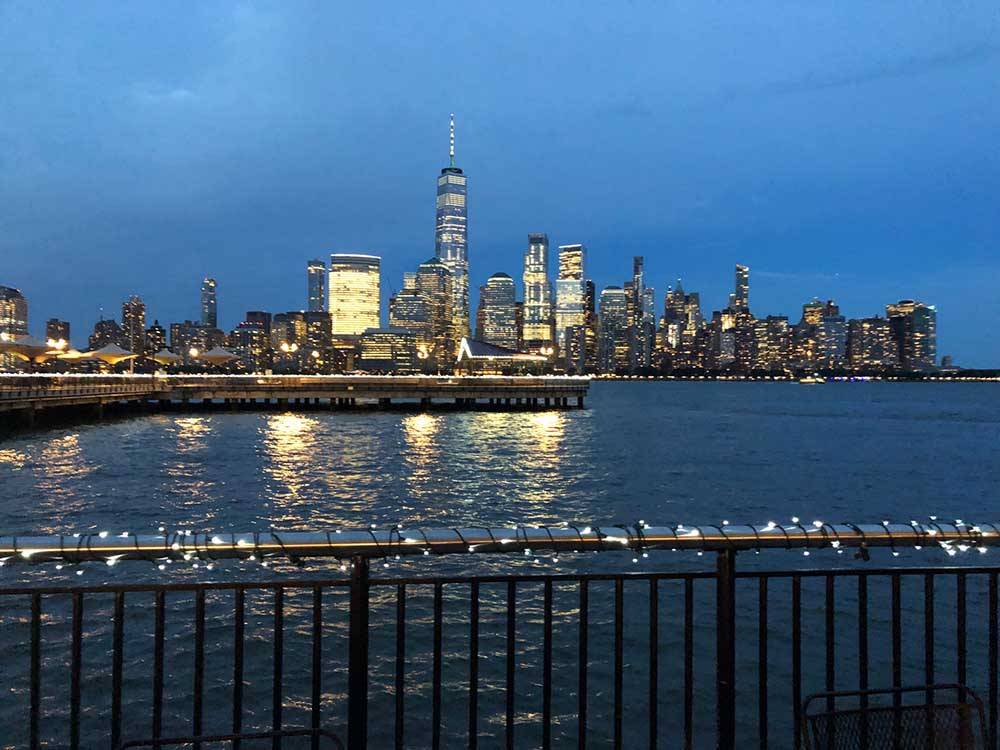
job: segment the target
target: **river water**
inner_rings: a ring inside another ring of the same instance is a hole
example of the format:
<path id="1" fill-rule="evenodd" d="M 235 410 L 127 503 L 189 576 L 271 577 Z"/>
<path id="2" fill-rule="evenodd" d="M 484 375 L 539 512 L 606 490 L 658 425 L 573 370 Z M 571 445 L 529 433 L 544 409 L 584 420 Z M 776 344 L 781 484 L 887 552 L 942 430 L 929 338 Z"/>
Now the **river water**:
<path id="1" fill-rule="evenodd" d="M 995 498 L 1000 474 L 1000 398 L 993 384 L 852 383 L 806 386 L 791 383 L 595 382 L 584 410 L 511 413 L 295 412 L 177 413 L 19 434 L 0 443 L 0 534 L 153 531 L 159 526 L 213 531 L 294 530 L 400 524 L 413 527 L 578 523 L 764 523 L 789 519 L 870 522 L 928 517 L 998 520 Z M 635 566 L 627 553 L 558 561 L 493 558 L 464 567 L 452 561 L 413 560 L 379 573 L 414 576 L 443 570 L 480 573 L 711 569 L 704 559 L 661 552 Z M 503 730 L 503 590 L 483 587 L 480 747 L 500 747 Z M 3 568 L 0 586 L 22 582 L 99 585 L 105 582 L 200 580 L 290 575 L 257 569 L 169 570 L 121 565 L 113 570 L 88 566 L 84 572 Z M 0 619 L 11 635 L 0 644 L 0 666 L 15 685 L 0 703 L 0 748 L 24 746 L 26 598 L 17 598 Z M 43 626 L 43 689 L 49 746 L 65 746 L 65 603 L 52 598 Z M 125 740 L 148 735 L 148 635 L 151 598 L 131 602 L 126 671 Z M 518 611 L 521 648 L 517 746 L 537 746 L 539 592 L 526 589 Z M 413 631 L 408 657 L 408 747 L 426 747 L 427 648 L 430 589 L 415 592 L 407 608 Z M 373 653 L 372 746 L 389 746 L 392 722 L 391 619 L 395 588 L 377 594 Z M 592 744 L 603 748 L 609 740 L 610 592 L 596 588 L 592 598 Z M 106 747 L 108 622 L 89 623 L 85 670 L 101 688 L 85 699 L 83 746 Z M 248 724 L 270 721 L 269 601 L 251 599 L 248 658 L 260 661 L 248 683 Z M 288 596 L 287 723 L 307 724 L 308 678 L 294 659 L 297 635 L 308 636 L 309 600 Z M 696 746 L 709 746 L 714 715 L 710 679 L 713 621 L 697 622 Z M 190 629 L 179 625 L 169 635 L 176 695 L 166 722 L 175 734 L 189 729 Z M 555 666 L 576 656 L 576 589 L 555 588 Z M 207 685 L 206 729 L 227 730 L 230 663 L 221 646 Z M 554 745 L 575 747 L 575 668 L 556 691 Z M 443 747 L 465 743 L 465 684 L 445 696 Z M 642 671 L 646 602 L 638 593 L 626 613 L 638 621 L 635 634 L 627 624 L 626 652 L 631 668 Z M 335 728 L 342 726 L 344 665 L 337 663 L 324 680 L 323 708 Z M 446 681 L 465 679 L 468 643 L 445 627 Z M 679 648 L 675 597 L 664 585 L 662 642 L 667 655 Z M 468 614 L 468 588 L 445 596 L 446 620 L 458 633 Z M 676 684 L 664 686 L 661 720 L 665 738 L 678 732 Z M 221 596 L 208 602 L 210 632 L 225 633 L 232 605 Z M 343 599 L 331 594 L 330 643 L 343 635 Z M 641 719 L 626 721 L 626 747 L 636 747 L 645 735 Z M 773 719 L 772 747 L 787 746 L 787 717 Z M 981 590 L 969 591 L 970 621 L 982 625 Z M 179 621 L 189 620 L 191 597 L 178 596 L 171 604 Z M 776 606 L 772 636 L 781 644 L 788 631 Z M 741 653 L 741 670 L 755 676 L 754 652 Z M 757 731 L 752 709 L 739 715 L 746 732 Z M 301 575 L 340 575 L 321 564 Z M 781 553 L 766 564 L 802 565 Z M 626 704 L 641 709 L 643 694 L 637 689 Z M 917 618 L 921 603 L 907 601 L 903 608 Z M 814 566 L 844 562 L 814 555 Z M 876 622 L 884 609 L 873 589 Z M 788 698 L 778 684 L 772 704 Z M 940 556 L 926 553 L 918 562 L 940 562 Z M 973 624 L 970 647 L 983 635 Z M 774 666 L 776 685 L 787 666 Z"/>

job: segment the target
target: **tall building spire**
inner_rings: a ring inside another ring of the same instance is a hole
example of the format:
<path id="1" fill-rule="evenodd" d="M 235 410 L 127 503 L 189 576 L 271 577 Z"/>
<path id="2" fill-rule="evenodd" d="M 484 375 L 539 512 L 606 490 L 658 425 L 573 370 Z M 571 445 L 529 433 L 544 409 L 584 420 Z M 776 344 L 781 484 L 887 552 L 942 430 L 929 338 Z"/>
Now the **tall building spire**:
<path id="1" fill-rule="evenodd" d="M 449 148 L 450 166 L 455 167 L 455 128 L 454 113 L 450 113 L 450 129 Z"/>

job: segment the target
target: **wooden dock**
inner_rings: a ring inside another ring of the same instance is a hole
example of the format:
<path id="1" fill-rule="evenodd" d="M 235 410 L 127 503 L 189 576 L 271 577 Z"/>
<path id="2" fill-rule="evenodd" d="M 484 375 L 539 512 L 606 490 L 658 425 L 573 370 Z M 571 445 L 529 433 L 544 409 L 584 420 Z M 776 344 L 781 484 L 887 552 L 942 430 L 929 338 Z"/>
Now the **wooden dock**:
<path id="1" fill-rule="evenodd" d="M 86 375 L 0 374 L 0 424 L 32 426 L 38 416 L 80 415 L 91 418 L 102 418 L 106 411 L 205 409 L 233 410 L 254 409 L 389 409 L 393 408 L 491 410 L 583 408 L 590 382 L 588 378 L 572 377 L 310 375 Z"/>

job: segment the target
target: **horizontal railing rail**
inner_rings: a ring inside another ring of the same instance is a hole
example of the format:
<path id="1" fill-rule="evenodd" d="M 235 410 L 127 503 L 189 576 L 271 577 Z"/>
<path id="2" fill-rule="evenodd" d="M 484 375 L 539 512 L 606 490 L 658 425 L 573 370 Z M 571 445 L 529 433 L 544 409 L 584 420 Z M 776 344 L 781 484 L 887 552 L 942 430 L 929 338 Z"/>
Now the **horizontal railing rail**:
<path id="1" fill-rule="evenodd" d="M 642 522 L 632 525 L 609 526 L 585 525 L 482 527 L 425 530 L 401 528 L 304 532 L 201 533 L 182 530 L 149 535 L 99 533 L 52 536 L 0 536 L 0 559 L 3 563 L 100 561 L 115 564 L 124 560 L 200 560 L 288 558 L 293 561 L 306 558 L 380 558 L 419 555 L 616 551 L 626 549 L 638 553 L 665 549 L 707 552 L 795 549 L 807 554 L 815 549 L 888 548 L 894 552 L 904 548 L 939 547 L 951 554 L 973 550 L 983 553 L 1000 543 L 1000 527 L 997 523 L 932 522 L 866 524 L 862 525 L 823 522 L 751 525 L 690 525 L 652 526 Z"/>

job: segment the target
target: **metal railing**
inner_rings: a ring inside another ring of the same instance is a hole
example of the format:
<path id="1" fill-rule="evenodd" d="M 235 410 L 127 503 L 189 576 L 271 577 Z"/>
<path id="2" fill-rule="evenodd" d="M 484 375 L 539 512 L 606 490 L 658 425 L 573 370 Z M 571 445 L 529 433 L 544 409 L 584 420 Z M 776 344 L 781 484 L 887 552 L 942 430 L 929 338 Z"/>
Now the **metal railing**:
<path id="1" fill-rule="evenodd" d="M 573 527 L 219 535 L 185 534 L 0 539 L 4 561 L 66 565 L 144 559 L 160 565 L 209 565 L 233 557 L 264 564 L 321 555 L 341 559 L 350 576 L 342 579 L 0 588 L 4 659 L 14 685 L 22 676 L 29 689 L 0 697 L 0 714 L 22 699 L 29 748 L 50 741 L 90 747 L 102 736 L 111 748 L 165 737 L 182 724 L 193 737 L 265 730 L 346 728 L 347 747 L 409 747 L 476 746 L 486 738 L 510 748 L 524 746 L 731 747 L 800 747 L 803 701 L 808 692 L 907 686 L 953 680 L 986 695 L 989 747 L 997 748 L 998 567 L 912 567 L 823 570 L 736 570 L 737 553 L 772 549 L 857 551 L 935 547 L 957 555 L 1000 543 L 994 525 L 932 524 L 682 527 Z M 627 550 L 635 557 L 670 548 L 714 554 L 715 569 L 683 572 L 585 573 L 372 578 L 370 560 L 417 554 L 525 552 L 549 558 L 574 551 Z M 62 648 L 63 658 L 43 660 L 43 647 Z"/>

